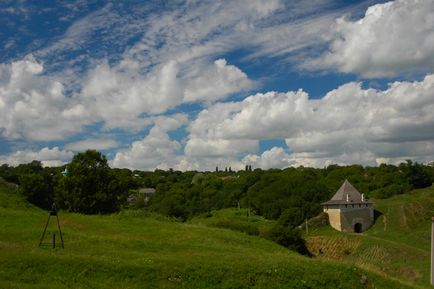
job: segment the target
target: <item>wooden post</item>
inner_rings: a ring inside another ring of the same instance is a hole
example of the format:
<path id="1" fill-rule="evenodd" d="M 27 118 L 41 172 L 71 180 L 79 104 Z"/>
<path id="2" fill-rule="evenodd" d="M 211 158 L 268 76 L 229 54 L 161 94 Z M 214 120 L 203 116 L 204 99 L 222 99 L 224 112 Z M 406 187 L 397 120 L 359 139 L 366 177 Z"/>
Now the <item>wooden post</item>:
<path id="1" fill-rule="evenodd" d="M 431 272 L 430 281 L 431 285 L 434 285 L 434 215 L 432 218 L 432 224 L 431 241 Z"/>

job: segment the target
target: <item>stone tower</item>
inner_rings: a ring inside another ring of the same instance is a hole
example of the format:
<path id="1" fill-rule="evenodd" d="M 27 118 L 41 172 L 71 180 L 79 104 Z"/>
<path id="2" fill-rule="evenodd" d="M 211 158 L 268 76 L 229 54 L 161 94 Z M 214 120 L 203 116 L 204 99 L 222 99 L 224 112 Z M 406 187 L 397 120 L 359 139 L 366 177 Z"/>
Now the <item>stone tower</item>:
<path id="1" fill-rule="evenodd" d="M 329 201 L 322 203 L 324 210 L 329 216 L 329 222 L 332 227 L 339 231 L 350 232 L 355 232 L 359 233 L 364 231 L 371 227 L 374 221 L 374 209 L 373 207 L 374 203 L 365 198 L 364 194 L 360 194 L 352 185 L 351 183 L 346 180 L 335 194 Z"/>

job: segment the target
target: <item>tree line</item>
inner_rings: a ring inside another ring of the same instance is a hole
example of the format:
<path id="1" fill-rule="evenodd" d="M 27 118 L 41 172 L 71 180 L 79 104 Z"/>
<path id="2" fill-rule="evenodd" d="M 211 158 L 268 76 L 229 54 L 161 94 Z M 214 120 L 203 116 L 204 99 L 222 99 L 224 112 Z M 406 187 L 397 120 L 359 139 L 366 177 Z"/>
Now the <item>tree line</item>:
<path id="1" fill-rule="evenodd" d="M 35 161 L 14 167 L 3 164 L 0 168 L 0 176 L 7 181 L 18 184 L 21 192 L 30 202 L 42 208 L 49 209 L 54 201 L 58 207 L 68 211 L 90 214 L 110 213 L 118 211 L 125 205 L 128 196 L 143 187 L 155 188 L 156 192 L 149 202 L 141 205 L 146 209 L 184 220 L 200 214 L 206 214 L 214 210 L 230 207 L 243 207 L 254 213 L 270 219 L 275 219 L 286 226 L 293 227 L 299 224 L 305 219 L 317 215 L 321 210 L 320 204 L 330 198 L 347 178 L 360 192 L 372 198 L 386 198 L 411 191 L 413 189 L 431 186 L 434 179 L 434 166 L 408 161 L 397 166 L 383 164 L 377 167 L 365 167 L 358 165 L 344 166 L 332 165 L 321 169 L 304 167 L 262 170 L 258 168 L 253 170 L 249 167 L 242 171 L 229 171 L 199 172 L 195 171 L 157 170 L 149 172 L 125 169 L 114 169 L 109 167 L 106 157 L 98 151 L 89 150 L 75 155 L 70 164 L 60 167 L 43 167 L 40 161 Z"/>

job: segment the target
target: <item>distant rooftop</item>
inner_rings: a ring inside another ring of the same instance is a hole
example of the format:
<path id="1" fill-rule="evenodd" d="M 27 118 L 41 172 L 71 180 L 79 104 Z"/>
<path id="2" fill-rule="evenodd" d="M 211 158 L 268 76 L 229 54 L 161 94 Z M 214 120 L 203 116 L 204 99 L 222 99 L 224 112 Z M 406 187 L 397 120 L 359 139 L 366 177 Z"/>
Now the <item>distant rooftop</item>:
<path id="1" fill-rule="evenodd" d="M 153 194 L 157 191 L 156 190 L 155 188 L 140 188 L 139 191 L 140 194 L 149 194 L 147 195 Z"/>
<path id="2" fill-rule="evenodd" d="M 344 204 L 353 203 L 351 204 L 357 203 L 370 204 L 374 203 L 366 199 L 362 200 L 362 194 L 347 180 L 345 180 L 345 181 L 332 198 L 328 201 L 322 204 L 323 205 Z"/>

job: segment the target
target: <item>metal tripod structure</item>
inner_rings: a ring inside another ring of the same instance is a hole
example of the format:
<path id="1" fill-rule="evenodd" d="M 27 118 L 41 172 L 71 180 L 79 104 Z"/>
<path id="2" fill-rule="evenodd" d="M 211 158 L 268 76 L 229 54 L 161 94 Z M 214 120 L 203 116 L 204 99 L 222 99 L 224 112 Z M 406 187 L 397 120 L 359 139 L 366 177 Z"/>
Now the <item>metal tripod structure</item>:
<path id="1" fill-rule="evenodd" d="M 64 248 L 64 243 L 62 234 L 59 220 L 55 203 L 53 203 L 52 207 L 50 212 L 42 235 L 40 241 L 39 246 L 41 246 L 45 236 L 48 225 L 49 225 L 50 219 L 53 216 L 55 216 L 57 220 L 57 225 L 61 241 L 61 247 Z M 54 248 L 56 247 L 56 235 L 54 232 L 52 242 L 53 249 Z"/>

